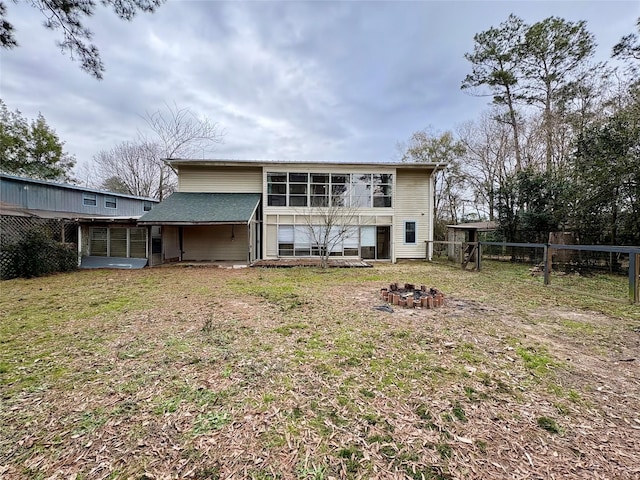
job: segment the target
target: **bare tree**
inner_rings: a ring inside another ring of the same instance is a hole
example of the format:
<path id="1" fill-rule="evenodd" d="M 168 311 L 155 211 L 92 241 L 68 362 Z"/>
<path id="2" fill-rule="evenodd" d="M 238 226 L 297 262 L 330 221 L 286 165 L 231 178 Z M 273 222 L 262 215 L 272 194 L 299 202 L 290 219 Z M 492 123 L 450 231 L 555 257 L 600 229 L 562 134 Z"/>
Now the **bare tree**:
<path id="1" fill-rule="evenodd" d="M 108 181 L 110 185 L 126 185 L 130 194 L 153 197 L 161 200 L 176 189 L 177 177 L 165 160 L 168 159 L 198 157 L 212 151 L 216 145 L 222 142 L 224 134 L 217 125 L 205 117 L 198 117 L 188 108 L 180 108 L 166 104 L 164 110 L 158 110 L 143 117 L 148 127 L 147 132 L 139 131 L 136 139 L 131 142 L 123 142 L 110 150 L 100 152 L 94 156 L 94 184 L 101 185 Z"/>
<path id="2" fill-rule="evenodd" d="M 216 144 L 222 143 L 224 134 L 216 123 L 205 117 L 199 117 L 188 108 L 179 108 L 174 102 L 174 106 L 165 103 L 165 110 L 157 110 L 151 113 L 147 112 L 145 120 L 152 133 L 151 140 L 147 140 L 147 136 L 141 133 L 138 135 L 148 143 L 156 143 L 158 150 L 158 155 L 155 160 L 156 167 L 158 172 L 159 193 L 158 198 L 162 201 L 168 185 L 175 181 L 175 174 L 165 161 L 166 159 L 185 158 L 192 158 L 212 151 Z"/>
<path id="3" fill-rule="evenodd" d="M 467 173 L 467 182 L 473 193 L 475 206 L 491 220 L 496 219 L 496 203 L 497 191 L 506 175 L 517 163 L 513 157 L 513 139 L 508 125 L 496 120 L 491 111 L 483 114 L 478 122 L 468 122 L 460 127 L 458 134 L 465 147 L 465 154 L 463 158 L 464 169 Z"/>
<path id="4" fill-rule="evenodd" d="M 358 208 L 345 200 L 344 192 L 337 192 L 332 195 L 326 206 L 317 205 L 304 210 L 300 215 L 304 220 L 304 230 L 307 237 L 305 240 L 310 244 L 312 250 L 316 250 L 321 260 L 321 268 L 328 268 L 330 254 L 343 246 L 343 242 L 349 238 L 358 238 Z"/>
<path id="5" fill-rule="evenodd" d="M 159 157 L 159 149 L 157 145 L 152 143 L 141 143 L 123 142 L 107 151 L 101 151 L 93 157 L 96 175 L 100 182 L 100 186 L 104 188 L 111 188 L 115 187 L 125 193 L 132 195 L 155 198 L 162 198 L 162 189 L 166 190 L 166 185 L 161 185 L 158 177 L 157 161 Z"/>

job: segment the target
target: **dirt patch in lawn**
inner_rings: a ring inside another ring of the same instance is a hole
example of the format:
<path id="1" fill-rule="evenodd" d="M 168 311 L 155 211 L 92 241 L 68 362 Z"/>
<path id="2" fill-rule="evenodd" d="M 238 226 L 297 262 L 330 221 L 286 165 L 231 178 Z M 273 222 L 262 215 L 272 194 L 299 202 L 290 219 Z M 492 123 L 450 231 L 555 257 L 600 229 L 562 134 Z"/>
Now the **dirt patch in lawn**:
<path id="1" fill-rule="evenodd" d="M 638 478 L 637 453 L 640 449 L 640 320 L 634 307 L 614 308 L 605 303 L 582 305 L 553 295 L 522 269 L 482 275 L 420 263 L 376 266 L 371 269 L 174 269 L 84 272 L 41 279 L 3 282 L 0 366 L 0 478 L 231 478 L 280 479 L 381 478 L 449 479 L 478 478 Z M 379 311 L 381 286 L 407 278 L 443 289 L 446 303 L 438 309 L 397 309 L 392 313 Z"/>

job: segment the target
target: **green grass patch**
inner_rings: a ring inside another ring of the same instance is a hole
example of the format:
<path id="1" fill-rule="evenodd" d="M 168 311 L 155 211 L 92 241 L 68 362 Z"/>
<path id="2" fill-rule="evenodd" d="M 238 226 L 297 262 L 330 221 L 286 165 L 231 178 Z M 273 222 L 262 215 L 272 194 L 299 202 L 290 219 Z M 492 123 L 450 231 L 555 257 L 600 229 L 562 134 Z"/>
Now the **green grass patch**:
<path id="1" fill-rule="evenodd" d="M 545 346 L 539 345 L 537 346 L 530 346 L 526 347 L 522 346 L 518 346 L 515 350 L 518 355 L 523 361 L 526 368 L 533 373 L 539 376 L 543 376 L 549 373 L 551 369 L 559 365 L 551 356 Z"/>

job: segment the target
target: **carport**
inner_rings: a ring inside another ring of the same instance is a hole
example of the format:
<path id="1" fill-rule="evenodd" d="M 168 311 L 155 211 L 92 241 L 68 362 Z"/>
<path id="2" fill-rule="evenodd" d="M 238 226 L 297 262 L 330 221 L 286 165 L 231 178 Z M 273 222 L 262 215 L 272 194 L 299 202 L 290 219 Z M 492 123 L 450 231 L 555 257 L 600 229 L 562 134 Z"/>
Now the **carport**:
<path id="1" fill-rule="evenodd" d="M 261 257 L 261 211 L 260 207 L 261 193 L 198 193 L 176 192 L 144 215 L 137 221 L 140 226 L 161 226 L 161 243 L 154 246 L 152 264 L 180 261 L 201 262 L 236 261 L 251 263 Z"/>

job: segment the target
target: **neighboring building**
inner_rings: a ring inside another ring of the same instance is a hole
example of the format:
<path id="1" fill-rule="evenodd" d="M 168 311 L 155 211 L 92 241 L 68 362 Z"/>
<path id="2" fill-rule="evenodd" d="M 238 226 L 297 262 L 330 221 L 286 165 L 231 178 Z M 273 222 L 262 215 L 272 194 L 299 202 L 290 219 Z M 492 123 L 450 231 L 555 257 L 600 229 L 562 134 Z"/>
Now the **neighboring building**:
<path id="1" fill-rule="evenodd" d="M 152 246 L 150 230 L 137 225 L 137 219 L 159 202 L 153 199 L 109 192 L 73 185 L 0 174 L 0 209 L 3 244 L 15 241 L 28 228 L 46 228 L 56 240 L 76 244 L 84 263 L 99 266 L 121 266 L 128 263 L 127 259 L 144 259 L 143 265 L 149 257 Z M 92 262 L 90 257 L 101 257 L 102 261 Z M 154 232 L 159 238 L 159 229 Z"/>
<path id="2" fill-rule="evenodd" d="M 449 260 L 462 263 L 466 261 L 474 260 L 476 258 L 468 256 L 473 250 L 468 248 L 466 244 L 480 242 L 480 233 L 494 232 L 498 227 L 498 223 L 494 221 L 484 221 L 482 222 L 473 222 L 451 225 L 447 225 L 447 248 Z"/>
<path id="3" fill-rule="evenodd" d="M 162 254 L 154 258 L 152 264 L 170 261 L 230 261 L 251 262 L 255 260 L 313 256 L 319 254 L 318 246 L 312 244 L 308 230 L 319 212 L 336 203 L 355 216 L 343 241 L 332 250 L 331 256 L 394 261 L 405 259 L 430 257 L 430 242 L 433 238 L 433 173 L 444 165 L 424 163 L 342 163 L 320 162 L 280 162 L 172 159 L 167 161 L 178 174 L 178 190 L 139 220 L 139 226 L 162 226 Z"/>

